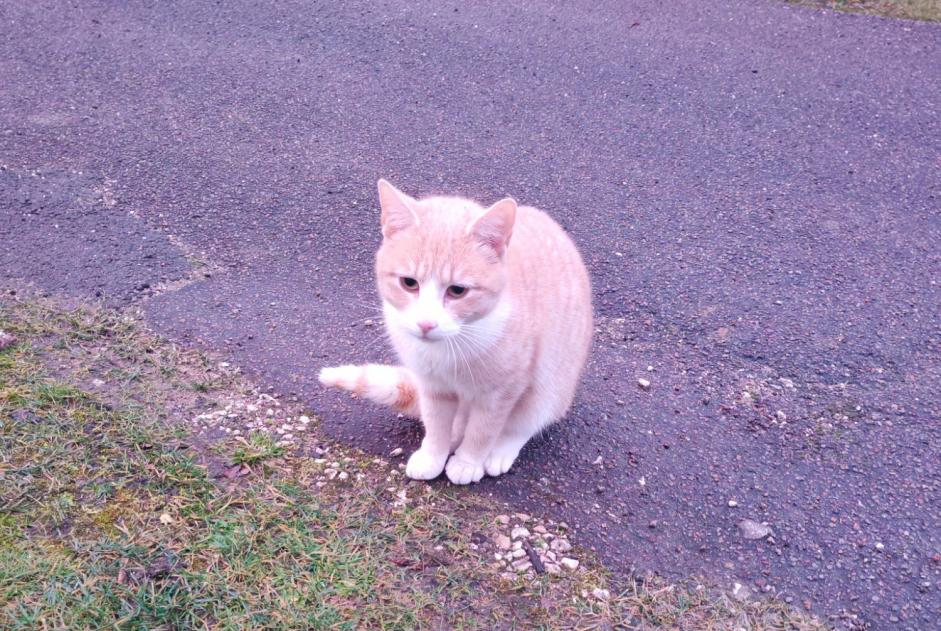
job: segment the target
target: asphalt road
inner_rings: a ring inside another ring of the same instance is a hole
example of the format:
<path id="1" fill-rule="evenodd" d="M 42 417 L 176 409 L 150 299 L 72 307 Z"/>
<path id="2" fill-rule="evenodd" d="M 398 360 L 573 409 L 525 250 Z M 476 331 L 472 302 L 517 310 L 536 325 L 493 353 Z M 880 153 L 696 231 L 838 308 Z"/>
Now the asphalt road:
<path id="1" fill-rule="evenodd" d="M 488 203 L 506 194 L 549 211 L 573 234 L 593 275 L 598 333 L 589 367 L 572 416 L 527 448 L 513 474 L 475 489 L 569 522 L 617 573 L 652 570 L 671 577 L 695 574 L 781 594 L 850 628 L 937 629 L 941 597 L 941 27 L 735 0 L 619 3 L 263 2 L 0 2 L 0 279 L 63 295 L 142 306 L 150 323 L 171 337 L 224 350 L 266 384 L 300 397 L 318 411 L 329 433 L 376 453 L 417 446 L 419 429 L 384 412 L 318 389 L 315 376 L 321 365 L 388 357 L 378 327 L 362 325 L 376 304 L 370 267 L 379 236 L 374 180 L 383 175 L 411 194 L 461 193 Z M 743 517 L 771 524 L 773 539 L 745 541 L 736 525 Z"/>

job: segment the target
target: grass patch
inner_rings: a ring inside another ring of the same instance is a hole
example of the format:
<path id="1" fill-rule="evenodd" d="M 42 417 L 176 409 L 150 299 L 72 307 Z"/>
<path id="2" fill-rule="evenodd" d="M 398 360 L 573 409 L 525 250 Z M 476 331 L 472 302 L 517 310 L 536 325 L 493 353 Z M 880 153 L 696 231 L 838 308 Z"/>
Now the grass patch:
<path id="1" fill-rule="evenodd" d="M 735 601 L 719 589 L 634 579 L 607 598 L 592 595 L 595 589 L 611 589 L 608 575 L 584 553 L 578 573 L 507 581 L 493 562 L 494 505 L 466 490 L 409 482 L 390 464 L 305 434 L 323 457 L 308 456 L 262 432 L 222 436 L 205 443 L 185 423 L 206 407 L 228 414 L 224 402 L 251 387 L 239 375 L 206 355 L 180 349 L 148 334 L 126 315 L 92 310 L 63 311 L 48 303 L 0 303 L 0 329 L 13 333 L 20 342 L 0 352 L 0 629 L 513 629 L 823 629 L 820 624 L 770 600 Z M 204 393 L 193 393 L 192 383 L 211 384 Z"/>
<path id="2" fill-rule="evenodd" d="M 233 464 L 253 466 L 284 455 L 284 448 L 277 446 L 275 440 L 269 435 L 259 432 L 252 432 L 242 446 L 236 448 L 232 454 L 232 458 Z"/>
<path id="3" fill-rule="evenodd" d="M 941 0 L 788 0 L 793 4 L 839 10 L 848 12 L 863 13 L 887 17 L 929 21 L 941 21 Z"/>

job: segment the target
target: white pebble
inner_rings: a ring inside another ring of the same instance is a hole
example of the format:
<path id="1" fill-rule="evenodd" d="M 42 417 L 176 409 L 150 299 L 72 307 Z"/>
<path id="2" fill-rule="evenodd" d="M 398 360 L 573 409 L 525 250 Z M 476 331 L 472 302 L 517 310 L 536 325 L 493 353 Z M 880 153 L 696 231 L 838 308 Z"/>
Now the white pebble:
<path id="1" fill-rule="evenodd" d="M 576 570 L 579 566 L 579 561 L 568 557 L 563 557 L 560 562 L 561 566 L 571 571 Z"/>
<path id="2" fill-rule="evenodd" d="M 610 597 L 610 592 L 606 589 L 596 588 L 592 591 L 592 595 L 598 600 L 607 601 Z"/>

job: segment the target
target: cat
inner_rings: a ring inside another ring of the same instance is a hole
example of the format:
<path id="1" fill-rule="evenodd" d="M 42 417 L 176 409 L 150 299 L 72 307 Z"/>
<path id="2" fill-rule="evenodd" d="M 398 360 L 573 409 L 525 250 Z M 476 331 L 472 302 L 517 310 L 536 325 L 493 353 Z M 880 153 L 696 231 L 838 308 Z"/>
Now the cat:
<path id="1" fill-rule="evenodd" d="M 567 413 L 588 356 L 593 330 L 590 278 L 576 246 L 559 225 L 543 212 L 506 198 L 486 208 L 460 196 L 413 199 L 384 180 L 378 180 L 383 242 L 376 255 L 375 271 L 387 332 L 403 366 L 353 365 L 323 368 L 318 378 L 324 386 L 338 387 L 422 420 L 425 432 L 421 445 L 407 460 L 406 473 L 411 479 L 430 480 L 444 472 L 453 484 L 477 483 L 485 474 L 496 477 L 510 470 L 528 439 Z"/>

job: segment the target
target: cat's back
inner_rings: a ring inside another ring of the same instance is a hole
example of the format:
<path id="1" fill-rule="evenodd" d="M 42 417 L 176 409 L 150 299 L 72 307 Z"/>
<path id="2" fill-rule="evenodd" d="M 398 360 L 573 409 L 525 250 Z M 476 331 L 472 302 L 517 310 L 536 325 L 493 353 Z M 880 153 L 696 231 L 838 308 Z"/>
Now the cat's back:
<path id="1" fill-rule="evenodd" d="M 535 274 L 540 278 L 539 284 L 557 285 L 563 278 L 586 295 L 590 290 L 588 273 L 581 256 L 574 242 L 561 226 L 546 212 L 530 206 L 519 206 L 516 221 L 509 251 L 509 265 L 527 276 Z M 538 273 L 550 270 L 559 275 L 554 278 Z"/>
<path id="2" fill-rule="evenodd" d="M 580 374 L 586 363 L 594 328 L 589 275 L 576 245 L 563 228 L 546 213 L 535 208 L 519 207 L 514 231 L 508 250 L 508 286 L 516 316 L 513 334 L 535 341 L 536 354 L 532 376 L 534 389 L 549 394 L 541 404 L 545 407 L 547 416 L 556 419 L 564 415 L 572 401 Z"/>

